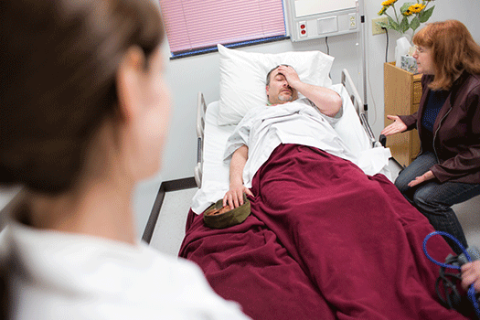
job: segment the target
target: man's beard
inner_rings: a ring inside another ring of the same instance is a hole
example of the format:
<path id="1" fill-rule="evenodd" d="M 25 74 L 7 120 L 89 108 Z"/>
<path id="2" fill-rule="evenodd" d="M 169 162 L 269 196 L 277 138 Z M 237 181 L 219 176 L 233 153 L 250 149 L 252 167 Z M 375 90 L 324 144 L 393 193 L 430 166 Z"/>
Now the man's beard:
<path id="1" fill-rule="evenodd" d="M 283 95 L 279 95 L 278 98 L 280 101 L 285 102 L 289 102 L 293 100 L 294 100 L 293 94 L 288 96 Z"/>

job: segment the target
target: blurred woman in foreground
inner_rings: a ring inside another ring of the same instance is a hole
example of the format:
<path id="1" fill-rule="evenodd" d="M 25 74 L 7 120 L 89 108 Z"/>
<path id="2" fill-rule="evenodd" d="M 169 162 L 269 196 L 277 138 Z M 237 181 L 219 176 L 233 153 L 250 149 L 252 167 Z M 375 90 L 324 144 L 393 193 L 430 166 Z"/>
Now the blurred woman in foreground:
<path id="1" fill-rule="evenodd" d="M 2 245 L 6 252 L 0 259 L 9 294 L 1 303 L 8 302 L 9 317 L 18 319 L 246 319 L 236 304 L 224 301 L 211 290 L 199 268 L 188 262 L 161 255 L 138 241 L 135 233 L 132 194 L 135 183 L 158 172 L 168 124 L 170 103 L 167 90 L 162 80 L 163 60 L 160 48 L 164 35 L 158 8 L 149 0 L 9 0 L 0 2 L 1 67 L 0 108 L 0 186 L 23 186 L 23 191 L 13 209 Z"/>

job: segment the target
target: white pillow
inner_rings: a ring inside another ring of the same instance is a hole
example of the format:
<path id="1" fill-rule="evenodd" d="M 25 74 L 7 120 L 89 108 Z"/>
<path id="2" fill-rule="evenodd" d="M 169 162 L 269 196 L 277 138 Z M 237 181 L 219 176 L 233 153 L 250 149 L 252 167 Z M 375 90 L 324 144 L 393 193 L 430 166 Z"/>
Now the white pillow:
<path id="1" fill-rule="evenodd" d="M 220 54 L 220 93 L 218 125 L 226 125 L 237 124 L 243 117 L 249 109 L 261 105 L 265 105 L 267 101 L 266 90 L 266 76 L 269 71 L 278 65 L 285 64 L 292 66 L 296 71 L 303 82 L 315 85 L 330 87 L 332 84 L 329 74 L 334 58 L 319 51 L 288 52 L 276 54 L 252 53 L 226 48 L 220 44 L 217 46 Z"/>

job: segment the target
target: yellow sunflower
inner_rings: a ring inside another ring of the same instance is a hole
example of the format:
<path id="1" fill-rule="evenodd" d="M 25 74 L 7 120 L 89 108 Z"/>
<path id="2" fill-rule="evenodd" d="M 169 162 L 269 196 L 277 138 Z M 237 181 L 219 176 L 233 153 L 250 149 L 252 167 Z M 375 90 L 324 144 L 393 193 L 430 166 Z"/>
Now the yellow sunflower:
<path id="1" fill-rule="evenodd" d="M 409 16 L 413 14 L 412 10 L 411 12 L 410 9 L 407 9 L 406 11 L 402 13 L 404 16 Z"/>
<path id="2" fill-rule="evenodd" d="M 384 6 L 378 13 L 378 15 L 380 15 L 384 14 L 388 7 Z"/>
<path id="3" fill-rule="evenodd" d="M 383 2 L 382 1 L 382 6 L 387 7 L 393 4 L 399 0 L 387 0 Z"/>
<path id="4" fill-rule="evenodd" d="M 414 4 L 409 7 L 407 11 L 409 11 L 413 13 L 418 13 L 422 11 L 426 6 L 422 4 Z"/>

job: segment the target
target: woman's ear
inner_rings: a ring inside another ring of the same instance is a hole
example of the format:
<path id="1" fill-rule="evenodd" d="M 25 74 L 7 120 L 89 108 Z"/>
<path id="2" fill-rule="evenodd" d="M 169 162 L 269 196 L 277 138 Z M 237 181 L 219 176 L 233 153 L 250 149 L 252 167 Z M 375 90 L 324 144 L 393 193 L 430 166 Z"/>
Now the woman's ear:
<path id="1" fill-rule="evenodd" d="M 116 77 L 117 95 L 118 97 L 119 109 L 122 119 L 127 121 L 138 115 L 140 109 L 142 105 L 141 101 L 142 97 L 142 85 L 144 85 L 142 79 L 145 73 L 145 66 L 146 60 L 143 51 L 137 46 L 131 46 L 125 54 L 120 64 Z"/>

